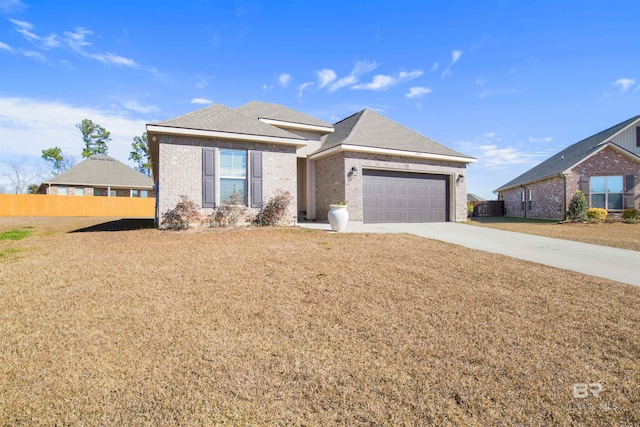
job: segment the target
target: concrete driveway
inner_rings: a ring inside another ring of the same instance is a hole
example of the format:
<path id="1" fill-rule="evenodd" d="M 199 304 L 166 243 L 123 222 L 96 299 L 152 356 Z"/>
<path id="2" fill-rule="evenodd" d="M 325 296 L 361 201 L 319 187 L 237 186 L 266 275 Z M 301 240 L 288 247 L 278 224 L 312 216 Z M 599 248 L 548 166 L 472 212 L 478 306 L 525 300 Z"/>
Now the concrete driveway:
<path id="1" fill-rule="evenodd" d="M 450 222 L 446 223 L 396 224 L 369 224 L 349 223 L 345 232 L 395 233 L 406 233 L 450 243 L 478 250 L 500 254 L 524 260 L 613 280 L 624 283 L 640 286 L 640 252 L 578 242 L 500 230 L 477 226 Z M 329 224 L 299 224 L 303 227 L 330 230 Z"/>

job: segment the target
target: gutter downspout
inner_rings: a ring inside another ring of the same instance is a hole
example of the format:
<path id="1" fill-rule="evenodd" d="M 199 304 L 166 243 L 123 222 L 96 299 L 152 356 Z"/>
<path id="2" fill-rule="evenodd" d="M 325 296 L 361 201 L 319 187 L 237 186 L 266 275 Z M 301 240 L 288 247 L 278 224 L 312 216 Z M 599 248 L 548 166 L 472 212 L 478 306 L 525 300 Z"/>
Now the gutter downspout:
<path id="1" fill-rule="evenodd" d="M 563 220 L 566 220 L 567 218 L 567 184 L 566 179 L 567 175 L 565 174 L 560 174 L 563 180 Z"/>

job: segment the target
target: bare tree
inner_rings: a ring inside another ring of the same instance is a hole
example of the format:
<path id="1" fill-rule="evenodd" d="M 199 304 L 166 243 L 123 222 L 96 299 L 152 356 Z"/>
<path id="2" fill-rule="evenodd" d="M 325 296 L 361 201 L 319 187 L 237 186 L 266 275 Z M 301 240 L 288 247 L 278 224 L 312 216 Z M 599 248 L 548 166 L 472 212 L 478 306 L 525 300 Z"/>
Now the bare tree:
<path id="1" fill-rule="evenodd" d="M 24 159 L 4 163 L 0 169 L 0 176 L 6 178 L 11 183 L 10 188 L 13 187 L 15 194 L 24 194 L 28 192 L 29 185 L 38 184 L 41 182 L 45 173 L 41 164 L 36 164 L 28 162 Z"/>

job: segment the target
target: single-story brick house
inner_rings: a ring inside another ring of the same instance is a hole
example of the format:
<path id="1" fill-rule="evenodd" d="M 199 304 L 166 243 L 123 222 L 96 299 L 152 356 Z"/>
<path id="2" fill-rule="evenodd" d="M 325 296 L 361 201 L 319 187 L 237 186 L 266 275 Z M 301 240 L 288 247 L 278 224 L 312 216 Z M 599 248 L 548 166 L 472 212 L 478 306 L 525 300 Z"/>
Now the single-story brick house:
<path id="1" fill-rule="evenodd" d="M 107 155 L 92 155 L 66 171 L 41 184 L 38 191 L 40 194 L 82 196 L 133 197 L 155 197 L 154 185 L 151 178 Z"/>
<path id="2" fill-rule="evenodd" d="M 168 120 L 147 125 L 152 171 L 158 193 L 158 218 L 174 207 L 182 195 L 189 197 L 207 214 L 226 201 L 233 190 L 240 192 L 249 208 L 258 208 L 278 190 L 289 191 L 294 199 L 289 214 L 290 222 L 297 220 L 326 220 L 329 206 L 346 199 L 352 221 L 383 222 L 465 221 L 466 217 L 466 166 L 475 159 L 448 148 L 368 109 L 359 112 L 333 125 L 284 106 L 254 101 L 234 109 L 217 104 Z"/>
<path id="3" fill-rule="evenodd" d="M 576 143 L 570 146 L 497 189 L 499 200 L 504 200 L 506 216 L 548 219 L 564 219 L 570 200 L 578 189 L 584 193 L 590 207 L 603 208 L 610 212 L 619 212 L 628 208 L 638 208 L 640 203 L 640 116 L 636 116 Z"/>

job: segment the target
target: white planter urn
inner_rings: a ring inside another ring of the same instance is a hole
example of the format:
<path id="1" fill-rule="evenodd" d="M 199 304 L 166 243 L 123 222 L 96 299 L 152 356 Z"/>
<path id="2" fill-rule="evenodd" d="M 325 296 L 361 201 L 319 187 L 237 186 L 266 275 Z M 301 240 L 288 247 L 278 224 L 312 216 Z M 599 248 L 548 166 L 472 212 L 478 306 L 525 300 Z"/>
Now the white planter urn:
<path id="1" fill-rule="evenodd" d="M 349 214 L 347 209 L 347 205 L 332 204 L 328 213 L 328 219 L 331 227 L 333 231 L 338 232 L 344 231 L 348 223 L 349 218 Z"/>

